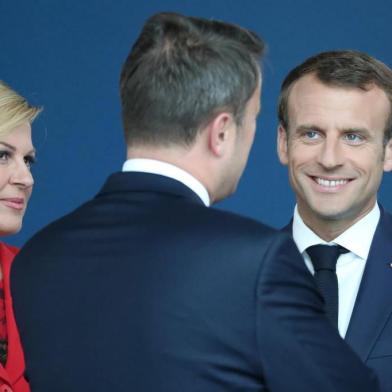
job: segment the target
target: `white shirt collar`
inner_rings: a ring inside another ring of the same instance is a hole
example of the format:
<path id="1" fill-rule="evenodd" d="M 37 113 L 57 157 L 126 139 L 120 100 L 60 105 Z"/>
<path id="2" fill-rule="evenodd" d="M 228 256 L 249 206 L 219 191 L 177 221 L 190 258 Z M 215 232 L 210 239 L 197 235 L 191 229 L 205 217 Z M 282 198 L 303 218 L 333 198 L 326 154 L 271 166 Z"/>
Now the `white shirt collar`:
<path id="1" fill-rule="evenodd" d="M 380 210 L 378 205 L 376 202 L 375 205 L 371 211 L 361 219 L 336 238 L 328 243 L 322 239 L 305 224 L 299 214 L 297 206 L 295 207 L 293 221 L 293 237 L 301 254 L 310 246 L 318 244 L 337 244 L 344 247 L 361 258 L 365 260 L 367 259 L 370 249 L 373 237 L 380 217 Z"/>
<path id="2" fill-rule="evenodd" d="M 182 183 L 196 193 L 207 207 L 210 205 L 210 199 L 207 190 L 203 184 L 189 173 L 178 167 L 162 161 L 150 159 L 142 159 L 139 158 L 135 159 L 128 159 L 123 165 L 122 171 L 126 171 L 143 172 L 165 176 L 176 180 Z"/>

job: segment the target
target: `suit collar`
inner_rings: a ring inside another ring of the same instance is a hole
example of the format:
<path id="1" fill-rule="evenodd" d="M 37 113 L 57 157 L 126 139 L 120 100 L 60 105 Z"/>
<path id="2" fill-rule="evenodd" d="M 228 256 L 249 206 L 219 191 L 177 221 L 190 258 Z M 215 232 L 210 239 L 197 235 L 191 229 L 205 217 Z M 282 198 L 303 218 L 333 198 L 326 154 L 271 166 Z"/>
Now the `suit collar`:
<path id="1" fill-rule="evenodd" d="M 150 192 L 185 198 L 197 203 L 205 205 L 198 195 L 189 188 L 179 181 L 165 176 L 155 174 L 139 172 L 118 172 L 113 174 L 107 179 L 102 188 L 96 197 L 101 197 L 101 196 L 113 193 L 130 192 Z"/>
<path id="2" fill-rule="evenodd" d="M 297 205 L 294 211 L 293 223 L 292 227 L 293 237 L 301 254 L 310 246 L 320 244 L 337 244 L 342 246 L 347 249 L 361 259 L 365 261 L 368 257 L 373 237 L 379 221 L 380 215 L 380 209 L 377 203 L 375 203 L 374 207 L 363 217 L 352 225 L 346 230 L 331 241 L 328 242 L 319 237 L 311 228 L 306 225 L 299 214 Z"/>
<path id="3" fill-rule="evenodd" d="M 392 261 L 392 216 L 381 208 L 381 217 L 375 233 L 356 301 L 346 336 L 346 340 L 363 360 L 367 359 L 376 341 L 392 312 L 392 270 L 390 264 Z"/>
<path id="4" fill-rule="evenodd" d="M 181 182 L 199 196 L 206 206 L 210 206 L 210 198 L 206 187 L 196 178 L 191 174 L 180 167 L 160 160 L 140 158 L 133 158 L 126 161 L 123 166 L 123 172 L 129 171 L 134 172 L 140 172 L 161 175 L 168 177 Z"/>

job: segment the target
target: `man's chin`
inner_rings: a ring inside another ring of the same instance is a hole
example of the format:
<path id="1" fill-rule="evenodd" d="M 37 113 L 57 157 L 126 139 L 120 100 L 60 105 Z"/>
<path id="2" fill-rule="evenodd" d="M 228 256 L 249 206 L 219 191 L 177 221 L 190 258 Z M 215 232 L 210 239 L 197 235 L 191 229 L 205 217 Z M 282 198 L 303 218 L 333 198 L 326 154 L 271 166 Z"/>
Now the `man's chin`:
<path id="1" fill-rule="evenodd" d="M 333 222 L 334 221 L 340 221 L 345 220 L 354 219 L 353 215 L 349 210 L 340 208 L 332 208 L 331 207 L 324 209 L 320 209 L 318 208 L 314 210 L 314 216 L 318 218 L 318 220 L 329 221 Z"/>

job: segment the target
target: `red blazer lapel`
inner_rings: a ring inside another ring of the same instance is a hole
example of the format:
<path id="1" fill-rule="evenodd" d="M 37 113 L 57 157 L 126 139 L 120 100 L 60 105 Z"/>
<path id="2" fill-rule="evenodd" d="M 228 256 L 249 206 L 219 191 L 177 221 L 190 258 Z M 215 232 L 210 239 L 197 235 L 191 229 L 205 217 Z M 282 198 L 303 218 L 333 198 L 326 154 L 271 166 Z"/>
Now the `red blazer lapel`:
<path id="1" fill-rule="evenodd" d="M 0 377 L 3 377 L 13 385 L 16 381 L 22 377 L 25 369 L 24 357 L 20 340 L 13 312 L 11 292 L 10 289 L 10 270 L 13 258 L 18 251 L 17 248 L 0 243 L 0 260 L 2 268 L 4 293 L 5 310 L 7 323 L 8 345 L 8 354 L 5 372 L 3 367 L 0 367 Z"/>

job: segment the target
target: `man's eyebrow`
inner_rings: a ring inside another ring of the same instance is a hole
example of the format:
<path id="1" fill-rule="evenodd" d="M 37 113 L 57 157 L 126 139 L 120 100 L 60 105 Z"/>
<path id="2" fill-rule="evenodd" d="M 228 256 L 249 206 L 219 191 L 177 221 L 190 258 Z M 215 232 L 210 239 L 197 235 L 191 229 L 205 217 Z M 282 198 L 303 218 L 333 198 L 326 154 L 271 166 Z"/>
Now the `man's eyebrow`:
<path id="1" fill-rule="evenodd" d="M 348 128 L 344 128 L 340 129 L 341 132 L 350 133 L 350 132 L 354 133 L 369 134 L 370 134 L 369 130 L 367 128 L 349 127 Z"/>
<path id="2" fill-rule="evenodd" d="M 301 124 L 303 125 L 299 125 L 296 129 L 296 131 L 303 131 L 314 130 L 320 132 L 324 130 L 320 127 L 315 125 L 307 124 Z"/>
<path id="3" fill-rule="evenodd" d="M 338 129 L 340 132 L 349 133 L 349 132 L 365 134 L 370 134 L 370 132 L 367 128 L 355 127 L 343 127 Z M 320 132 L 324 131 L 322 130 L 324 129 L 319 126 L 308 124 L 301 124 L 303 125 L 299 125 L 296 129 L 298 131 L 305 131 L 312 130 Z"/>

